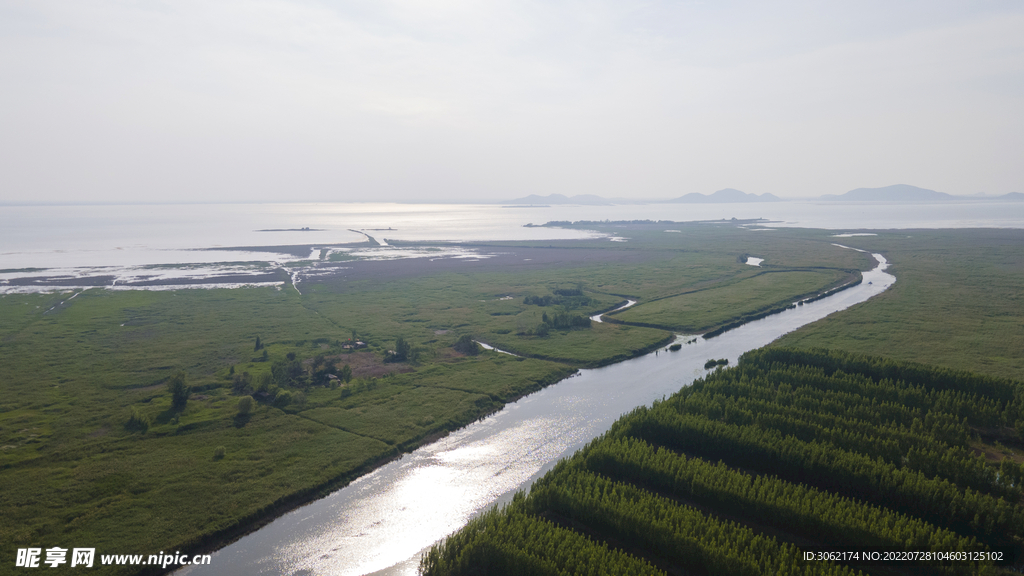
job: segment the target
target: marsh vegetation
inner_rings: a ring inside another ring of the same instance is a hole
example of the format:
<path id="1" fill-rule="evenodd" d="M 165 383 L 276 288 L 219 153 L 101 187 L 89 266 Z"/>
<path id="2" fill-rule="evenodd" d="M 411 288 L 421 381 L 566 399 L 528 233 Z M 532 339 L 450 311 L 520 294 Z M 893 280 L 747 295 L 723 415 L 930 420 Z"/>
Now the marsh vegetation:
<path id="1" fill-rule="evenodd" d="M 74 540 L 117 551 L 196 550 L 222 543 L 270 517 L 347 482 L 382 462 L 587 366 L 606 364 L 667 345 L 679 325 L 713 330 L 772 305 L 830 289 L 874 264 L 868 255 L 832 246 L 828 231 L 785 230 L 762 237 L 733 225 L 630 223 L 629 242 L 568 241 L 487 244 L 506 255 L 469 266 L 446 263 L 435 269 L 418 263 L 349 261 L 347 275 L 305 280 L 302 292 L 259 287 L 228 290 L 126 291 L 84 290 L 70 303 L 66 294 L 11 294 L 0 298 L 0 351 L 4 364 L 4 398 L 0 403 L 0 537 L 5 555 L 25 546 L 65 546 Z M 1022 314 L 1012 287 L 1020 285 L 1019 238 L 994 235 L 990 246 L 937 232 L 915 243 L 900 244 L 883 235 L 855 240 L 868 249 L 887 251 L 907 288 L 844 314 L 849 320 L 810 327 L 790 337 L 799 345 L 848 344 L 851 349 L 873 351 L 883 345 L 899 358 L 914 356 L 943 365 L 1005 375 L 1024 366 L 1011 326 Z M 941 338 L 951 325 L 981 334 L 951 354 Z M 615 307 L 628 297 L 640 303 L 616 315 L 621 323 L 590 323 L 589 316 Z M 995 454 L 1013 441 L 984 435 L 967 440 L 973 449 Z M 947 284 L 933 283 L 952 268 L 959 274 L 954 295 L 943 294 Z M 767 257 L 760 269 L 738 262 L 737 255 L 749 252 Z M 517 358 L 467 346 L 475 339 L 518 354 Z M 580 225 L 622 232 L 627 224 Z M 950 258 L 964 248 L 969 264 Z M 986 299 L 993 288 L 1010 300 Z M 909 330 L 920 336 L 912 342 L 902 340 Z M 925 313 L 938 305 L 943 315 Z"/>

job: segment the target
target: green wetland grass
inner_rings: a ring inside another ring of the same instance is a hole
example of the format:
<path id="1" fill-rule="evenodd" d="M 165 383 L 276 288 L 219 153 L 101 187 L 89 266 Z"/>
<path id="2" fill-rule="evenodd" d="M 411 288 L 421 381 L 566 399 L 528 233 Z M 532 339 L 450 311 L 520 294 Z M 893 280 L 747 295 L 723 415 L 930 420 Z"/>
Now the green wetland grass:
<path id="1" fill-rule="evenodd" d="M 784 336 L 778 343 L 785 346 L 834 348 L 1024 380 L 1024 290 L 1024 231 L 985 229 L 981 230 L 921 230 L 880 232 L 878 236 L 842 238 L 842 244 L 883 253 L 891 263 L 889 271 L 897 277 L 897 282 L 881 295 Z"/>
<path id="2" fill-rule="evenodd" d="M 842 270 L 819 270 L 766 271 L 723 286 L 717 286 L 656 300 L 639 307 L 633 307 L 613 315 L 614 320 L 650 326 L 657 326 L 686 333 L 701 333 L 715 327 L 738 320 L 752 309 L 757 311 L 784 307 L 803 297 L 815 296 L 826 290 L 857 279 L 853 273 Z M 737 316 L 737 309 L 743 312 Z"/>
<path id="3" fill-rule="evenodd" d="M 511 272 L 481 264 L 480 270 L 308 282 L 301 289 L 249 288 L 229 290 L 124 291 L 87 290 L 77 293 L 0 296 L 0 351 L 4 390 L 0 407 L 0 554 L 9 559 L 17 548 L 87 545 L 118 554 L 211 549 L 302 502 L 342 485 L 383 462 L 587 366 L 603 365 L 664 343 L 671 330 L 609 323 L 537 333 L 544 314 L 593 315 L 630 298 L 641 302 L 629 313 L 667 319 L 658 326 L 715 325 L 728 320 L 728 311 L 744 314 L 840 283 L 848 271 L 873 267 L 870 256 L 832 246 L 831 232 L 808 230 L 749 231 L 726 222 L 696 225 L 645 223 L 600 225 L 630 238 L 628 242 L 492 243 L 481 249 L 502 250 L 528 245 L 560 251 L 552 262 Z M 798 345 L 846 345 L 853 349 L 886 347 L 897 357 L 1008 375 L 1023 365 L 1010 324 L 1021 315 L 1012 287 L 1021 273 L 1013 235 L 972 239 L 935 232 L 912 243 L 900 244 L 896 235 L 842 241 L 887 254 L 899 279 L 893 290 L 840 316 L 857 330 L 826 321 L 794 334 Z M 342 386 L 313 380 L 313 361 L 322 356 L 335 372 L 351 363 L 355 378 Z M 521 359 L 489 352 L 467 357 L 451 348 L 464 335 L 521 354 Z M 174 409 L 165 383 L 182 370 L 192 391 L 183 410 Z M 524 301 L 579 287 L 586 300 L 541 307 Z M 399 337 L 411 344 L 411 358 L 401 363 L 384 362 Z M 947 345 L 950 326 L 978 331 L 978 339 Z M 276 382 L 273 368 L 298 365 L 299 380 Z M 1012 448 L 992 436 L 980 444 L 993 455 Z M 353 335 L 370 345 L 357 353 L 341 348 Z M 684 293 L 698 294 L 706 308 L 700 314 L 688 305 Z M 250 415 L 239 416 L 239 398 L 257 398 Z M 862 329 L 886 339 L 883 345 L 855 337 Z M 746 255 L 766 258 L 762 269 L 743 264 Z M 252 386 L 240 391 L 235 382 L 244 374 Z M 962 276 L 938 283 L 951 269 Z M 766 284 L 764 275 L 787 281 Z M 133 573 L 129 568 L 96 573 Z M 944 306 L 941 316 L 926 312 Z M 1001 299 L 985 299 L 994 289 Z M 902 342 L 911 331 L 918 340 Z"/>

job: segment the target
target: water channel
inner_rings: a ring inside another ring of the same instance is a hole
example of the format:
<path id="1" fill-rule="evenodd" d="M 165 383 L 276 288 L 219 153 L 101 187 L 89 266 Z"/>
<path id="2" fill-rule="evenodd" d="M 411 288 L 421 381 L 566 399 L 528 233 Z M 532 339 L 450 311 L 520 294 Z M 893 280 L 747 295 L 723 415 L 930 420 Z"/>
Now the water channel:
<path id="1" fill-rule="evenodd" d="M 732 366 L 744 351 L 764 346 L 784 334 L 881 293 L 895 281 L 882 255 L 874 254 L 879 266 L 863 275 L 863 283 L 823 299 L 742 326 L 709 340 L 679 335 L 680 352 L 663 350 L 602 368 L 586 370 L 504 407 L 501 411 L 402 457 L 320 500 L 290 512 L 214 554 L 211 564 L 178 571 L 179 576 L 222 575 L 356 576 L 369 574 L 394 576 L 415 574 L 423 551 L 486 508 L 509 500 L 516 491 L 526 488 L 564 456 L 568 456 L 608 429 L 617 418 L 639 405 L 647 405 L 686 386 L 705 373 L 703 366 L 708 358 L 727 358 Z"/>

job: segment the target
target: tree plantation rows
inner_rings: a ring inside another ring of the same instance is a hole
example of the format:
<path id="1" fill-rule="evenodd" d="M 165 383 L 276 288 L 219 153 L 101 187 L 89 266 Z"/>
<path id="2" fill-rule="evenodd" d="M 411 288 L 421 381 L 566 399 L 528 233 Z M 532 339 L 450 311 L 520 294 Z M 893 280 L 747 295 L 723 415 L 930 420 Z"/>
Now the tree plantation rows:
<path id="1" fill-rule="evenodd" d="M 484 574 L 894 574 L 1009 574 L 1007 566 L 988 561 L 913 561 L 870 563 L 857 556 L 834 562 L 807 560 L 804 554 L 822 547 L 848 551 L 879 550 L 970 554 L 993 550 L 1018 559 L 1024 538 L 1023 466 L 1010 459 L 984 459 L 979 448 L 996 442 L 1021 449 L 1024 392 L 1020 383 L 826 350 L 760 349 L 744 355 L 735 369 L 720 369 L 652 407 L 640 407 L 614 424 L 610 431 L 555 468 L 504 508 L 486 513 L 424 555 L 422 570 L 429 575 Z"/>

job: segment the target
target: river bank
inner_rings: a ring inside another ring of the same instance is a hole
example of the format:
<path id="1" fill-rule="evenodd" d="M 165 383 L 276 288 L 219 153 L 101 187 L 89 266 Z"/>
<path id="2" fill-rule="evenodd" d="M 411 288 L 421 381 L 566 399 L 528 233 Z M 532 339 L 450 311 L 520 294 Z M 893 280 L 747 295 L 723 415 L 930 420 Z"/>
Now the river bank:
<path id="1" fill-rule="evenodd" d="M 545 381 L 535 381 L 533 386 L 510 398 L 502 405 L 487 408 L 475 414 L 469 414 L 462 420 L 450 423 L 446 429 L 438 430 L 393 448 L 387 455 L 369 460 L 359 467 L 320 484 L 283 496 L 277 501 L 246 517 L 238 519 L 235 524 L 190 543 L 182 544 L 192 554 L 207 554 L 215 552 L 259 530 L 287 514 L 319 500 L 388 465 L 423 447 L 439 442 L 451 434 L 482 420 L 501 410 L 508 404 L 514 403 L 537 391 L 572 377 L 578 372 L 567 369 L 568 374 L 553 377 Z M 189 574 L 189 568 L 180 570 L 180 574 Z M 165 573 L 165 570 L 155 570 L 151 573 Z"/>
<path id="2" fill-rule="evenodd" d="M 52 526 L 68 524 L 63 534 L 113 553 L 178 548 L 180 542 L 207 542 L 212 534 L 245 533 L 244 519 L 268 517 L 351 479 L 354 470 L 367 470 L 393 456 L 479 417 L 541 385 L 554 374 L 667 343 L 667 332 L 595 322 L 591 329 L 536 331 L 544 313 L 564 312 L 532 303 L 565 297 L 565 312 L 591 315 L 622 302 L 618 294 L 631 294 L 639 302 L 757 272 L 736 258 L 756 246 L 778 266 L 860 266 L 866 255 L 832 246 L 825 231 L 793 231 L 767 236 L 728 226 L 674 224 L 671 232 L 638 229 L 627 242 L 579 240 L 525 246 L 506 243 L 461 248 L 464 258 L 446 257 L 444 249 L 410 248 L 425 255 L 417 260 L 334 262 L 359 274 L 298 277 L 300 290 L 266 288 L 231 290 L 85 290 L 72 300 L 58 294 L 8 294 L 0 298 L 0 349 L 9 363 L 7 377 L 16 423 L 0 429 L 2 456 L 0 513 L 9 520 L 0 530 L 2 541 L 29 546 L 66 546 Z M 353 338 L 369 344 L 365 353 L 384 363 L 399 337 L 409 344 L 409 365 L 386 376 L 353 365 L 354 381 L 340 388 L 323 379 L 323 359 L 344 364 L 346 341 Z M 572 367 L 530 358 L 468 357 L 451 347 L 466 335 L 498 346 L 572 361 Z M 164 382 L 183 369 L 193 390 L 184 410 L 174 408 Z M 238 417 L 239 398 L 251 394 L 257 399 L 252 415 Z M 149 422 L 147 427 L 126 427 L 125 422 Z M 374 477 L 390 463 L 362 477 Z M 786 296 L 786 284 L 774 291 Z"/>
<path id="3" fill-rule="evenodd" d="M 509 500 L 510 496 L 608 427 L 623 411 L 648 403 L 683 386 L 705 372 L 701 367 L 708 356 L 735 359 L 744 351 L 770 342 L 780 335 L 882 292 L 895 280 L 881 265 L 864 274 L 873 284 L 863 284 L 793 310 L 746 324 L 717 338 L 687 344 L 680 337 L 681 351 L 662 355 L 647 355 L 600 368 L 587 370 L 505 406 L 502 410 L 378 469 L 324 499 L 290 513 L 215 554 L 213 567 L 197 567 L 183 574 L 326 573 L 349 575 L 373 573 L 407 574 L 414 569 L 415 559 L 424 549 L 490 505 Z"/>

